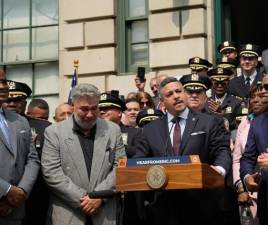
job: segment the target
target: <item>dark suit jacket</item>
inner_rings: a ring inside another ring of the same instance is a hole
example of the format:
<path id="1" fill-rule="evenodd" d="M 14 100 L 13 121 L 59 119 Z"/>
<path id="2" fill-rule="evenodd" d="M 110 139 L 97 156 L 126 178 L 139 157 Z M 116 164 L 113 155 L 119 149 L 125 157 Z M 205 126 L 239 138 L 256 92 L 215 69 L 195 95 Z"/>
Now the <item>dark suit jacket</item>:
<path id="1" fill-rule="evenodd" d="M 190 155 L 197 154 L 200 156 L 201 162 L 208 163 L 208 164 L 221 166 L 228 172 L 231 164 L 231 160 L 229 144 L 229 137 L 226 133 L 222 121 L 214 116 L 203 113 L 194 112 L 190 110 L 181 142 L 180 149 L 180 155 Z M 167 116 L 163 116 L 162 118 L 153 121 L 144 127 L 141 139 L 137 147 L 137 152 L 135 157 L 152 157 L 156 156 L 157 157 L 169 155 L 173 155 L 169 133 L 167 120 Z"/>
<path id="2" fill-rule="evenodd" d="M 251 124 L 245 149 L 245 151 L 240 161 L 240 172 L 241 178 L 243 181 L 246 174 L 253 174 L 255 169 L 256 164 L 258 155 L 259 155 L 263 152 L 265 152 L 268 147 L 268 111 L 259 116 L 254 119 Z M 259 188 L 258 199 L 258 217 L 264 217 L 268 218 L 268 173 L 263 171 L 262 170 L 261 180 Z"/>
<path id="3" fill-rule="evenodd" d="M 228 93 L 232 95 L 240 97 L 243 99 L 247 99 L 249 94 L 249 90 L 247 86 L 245 84 L 245 80 L 243 75 L 236 77 L 231 80 L 228 87 Z M 260 81 L 261 80 L 263 76 L 261 73 L 257 73 L 257 75 L 254 80 L 251 86 L 256 86 L 258 81 Z"/>
<path id="4" fill-rule="evenodd" d="M 204 190 L 182 190 L 180 191 L 156 192 L 155 199 L 151 204 L 149 209 L 155 219 L 156 224 L 174 225 L 175 224 L 197 224 L 199 225 L 204 224 L 208 225 L 213 223 L 220 212 L 217 208 L 217 204 L 215 201 L 215 197 L 213 192 Z M 231 164 L 231 160 L 229 144 L 229 135 L 227 135 L 222 122 L 219 118 L 210 115 L 190 111 L 188 117 L 182 139 L 180 149 L 180 154 L 183 155 L 198 154 L 202 162 L 223 167 L 228 172 Z M 138 145 L 135 157 L 155 157 L 153 156 L 159 157 L 169 155 L 173 155 L 172 148 L 170 140 L 167 119 L 166 115 L 160 119 L 151 122 L 143 128 L 142 136 Z"/>

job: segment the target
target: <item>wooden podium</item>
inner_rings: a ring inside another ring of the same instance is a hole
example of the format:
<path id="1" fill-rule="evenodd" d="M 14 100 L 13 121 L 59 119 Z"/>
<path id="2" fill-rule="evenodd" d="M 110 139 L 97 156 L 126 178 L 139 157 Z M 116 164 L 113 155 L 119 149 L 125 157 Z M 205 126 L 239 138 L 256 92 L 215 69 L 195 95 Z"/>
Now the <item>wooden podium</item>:
<path id="1" fill-rule="evenodd" d="M 189 156 L 190 160 L 190 163 L 168 164 L 140 165 L 142 166 L 127 166 L 127 161 L 125 160 L 119 161 L 119 165 L 116 171 L 116 191 L 120 192 L 141 191 L 145 191 L 161 189 L 161 190 L 184 189 L 205 189 L 224 188 L 224 177 L 216 171 L 209 165 L 204 163 L 200 163 L 199 156 Z M 154 187 L 155 183 L 161 185 Z"/>

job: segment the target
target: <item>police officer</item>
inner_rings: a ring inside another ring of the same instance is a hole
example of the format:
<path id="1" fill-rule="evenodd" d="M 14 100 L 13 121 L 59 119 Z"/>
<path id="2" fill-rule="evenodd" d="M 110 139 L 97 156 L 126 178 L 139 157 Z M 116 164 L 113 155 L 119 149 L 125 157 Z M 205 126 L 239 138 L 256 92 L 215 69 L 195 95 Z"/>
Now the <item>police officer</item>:
<path id="1" fill-rule="evenodd" d="M 142 110 L 138 113 L 136 121 L 137 125 L 141 128 L 152 121 L 162 117 L 164 115 L 162 111 L 155 109 L 144 109 Z"/>
<path id="2" fill-rule="evenodd" d="M 222 116 L 228 119 L 229 125 L 229 130 L 233 130 L 237 128 L 236 123 L 236 119 L 235 119 L 237 115 L 241 110 L 241 100 L 240 100 L 233 96 L 227 93 L 227 89 L 232 71 L 228 69 L 222 68 L 216 68 L 208 71 L 208 73 L 207 73 L 210 78 L 212 82 L 212 97 L 208 99 L 208 101 L 206 107 L 208 107 L 208 110 L 212 112 Z"/>
<path id="3" fill-rule="evenodd" d="M 16 112 L 23 116 L 27 119 L 32 130 L 33 139 L 35 144 L 36 149 L 40 157 L 41 153 L 41 150 L 43 145 L 44 137 L 44 132 L 45 128 L 51 124 L 49 121 L 39 119 L 35 119 L 27 116 L 25 113 L 25 111 L 27 103 L 27 98 L 31 96 L 32 91 L 30 87 L 25 83 L 9 80 L 8 79 L 9 92 L 9 96 L 7 101 L 3 106 L 8 109 Z"/>
<path id="4" fill-rule="evenodd" d="M 256 85 L 258 81 L 262 79 L 263 75 L 258 72 L 257 69 L 259 53 L 259 47 L 256 45 L 250 44 L 246 44 L 241 46 L 241 50 L 239 54 L 240 58 L 240 65 L 242 72 L 241 76 L 239 76 L 235 78 L 230 81 L 228 89 L 228 93 L 241 98 L 246 102 L 248 98 L 250 88 Z"/>
<path id="5" fill-rule="evenodd" d="M 222 56 L 226 56 L 228 58 L 233 59 L 237 59 L 238 53 L 235 42 L 229 41 L 225 41 L 218 46 L 218 51 Z"/>
<path id="6" fill-rule="evenodd" d="M 230 80 L 237 76 L 237 71 L 238 61 L 235 59 L 229 58 L 226 56 L 224 56 L 218 59 L 217 60 L 217 67 L 222 68 L 228 69 L 232 71 L 232 75 L 230 76 Z"/>
<path id="7" fill-rule="evenodd" d="M 194 57 L 189 59 L 189 66 L 191 70 L 191 73 L 196 73 L 202 76 L 206 76 L 208 74 L 206 74 L 209 68 L 213 66 L 212 65 L 208 60 L 200 58 L 201 57 Z"/>
<path id="8" fill-rule="evenodd" d="M 210 80 L 207 76 L 203 76 L 193 73 L 194 74 L 184 75 L 180 80 L 188 96 L 188 107 L 195 111 L 204 112 L 205 110 L 205 105 L 207 101 L 207 97 L 206 92 L 210 89 L 211 85 L 211 81 Z"/>

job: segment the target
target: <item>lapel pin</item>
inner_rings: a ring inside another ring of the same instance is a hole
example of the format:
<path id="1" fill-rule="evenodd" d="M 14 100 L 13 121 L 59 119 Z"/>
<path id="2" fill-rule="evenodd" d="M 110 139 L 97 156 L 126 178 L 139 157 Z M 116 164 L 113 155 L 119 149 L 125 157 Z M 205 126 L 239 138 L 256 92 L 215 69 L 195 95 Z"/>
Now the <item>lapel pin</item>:
<path id="1" fill-rule="evenodd" d="M 192 119 L 192 121 L 195 121 L 196 120 L 194 116 Z"/>

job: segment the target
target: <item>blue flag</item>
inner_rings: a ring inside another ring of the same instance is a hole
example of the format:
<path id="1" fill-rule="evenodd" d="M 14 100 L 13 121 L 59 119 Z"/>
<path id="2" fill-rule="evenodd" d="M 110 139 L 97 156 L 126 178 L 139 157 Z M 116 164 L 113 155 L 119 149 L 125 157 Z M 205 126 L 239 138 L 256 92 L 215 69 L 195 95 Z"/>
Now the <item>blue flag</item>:
<path id="1" fill-rule="evenodd" d="M 75 67 L 73 77 L 72 75 L 72 79 L 69 95 L 68 100 L 68 104 L 72 104 L 71 92 L 72 88 L 76 86 L 77 84 L 77 67 Z"/>

